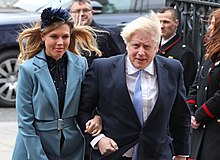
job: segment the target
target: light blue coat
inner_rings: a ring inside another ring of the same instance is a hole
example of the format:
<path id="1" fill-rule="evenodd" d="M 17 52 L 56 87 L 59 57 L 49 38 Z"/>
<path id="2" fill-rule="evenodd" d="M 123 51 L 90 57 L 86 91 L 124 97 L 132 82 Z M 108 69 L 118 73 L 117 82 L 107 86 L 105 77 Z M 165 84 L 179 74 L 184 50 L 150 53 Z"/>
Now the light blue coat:
<path id="1" fill-rule="evenodd" d="M 87 69 L 87 62 L 85 58 L 76 55 L 68 51 L 67 52 L 68 59 L 67 72 L 67 83 L 65 100 L 62 119 L 64 119 L 63 132 L 65 140 L 61 151 L 60 146 L 61 131 L 57 130 L 57 121 L 60 117 L 59 115 L 58 96 L 51 76 L 48 67 L 45 56 L 44 50 L 42 50 L 34 57 L 19 66 L 19 70 L 18 85 L 16 99 L 16 108 L 18 115 L 18 133 L 12 159 L 15 160 L 48 160 L 48 155 L 59 156 L 66 160 L 83 160 L 84 148 L 84 139 L 74 118 L 78 114 L 78 110 L 81 88 L 81 83 L 84 77 L 84 75 Z"/>

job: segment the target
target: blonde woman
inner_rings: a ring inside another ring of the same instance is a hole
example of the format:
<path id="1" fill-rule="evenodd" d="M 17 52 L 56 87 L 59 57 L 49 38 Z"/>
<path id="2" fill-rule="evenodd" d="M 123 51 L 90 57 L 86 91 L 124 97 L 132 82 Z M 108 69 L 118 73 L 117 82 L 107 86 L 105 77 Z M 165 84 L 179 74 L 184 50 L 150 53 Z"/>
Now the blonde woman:
<path id="1" fill-rule="evenodd" d="M 87 60 L 80 55 L 80 50 L 94 51 L 100 53 L 96 46 L 91 27 L 84 26 L 74 27 L 71 17 L 67 11 L 61 8 L 57 9 L 47 8 L 41 13 L 41 21 L 31 28 L 25 29 L 19 36 L 20 53 L 19 58 L 20 63 L 16 103 L 16 108 L 18 115 L 18 133 L 12 159 L 17 160 L 25 159 L 38 160 L 47 160 L 45 159 L 59 160 L 63 159 L 68 160 L 82 160 L 84 155 L 84 138 L 77 124 L 76 117 L 77 115 L 81 89 L 81 82 L 87 69 Z M 99 122 L 98 120 L 94 121 L 90 120 L 86 125 L 86 131 L 94 135 L 98 134 L 101 128 L 101 124 L 97 126 L 95 122 Z"/>

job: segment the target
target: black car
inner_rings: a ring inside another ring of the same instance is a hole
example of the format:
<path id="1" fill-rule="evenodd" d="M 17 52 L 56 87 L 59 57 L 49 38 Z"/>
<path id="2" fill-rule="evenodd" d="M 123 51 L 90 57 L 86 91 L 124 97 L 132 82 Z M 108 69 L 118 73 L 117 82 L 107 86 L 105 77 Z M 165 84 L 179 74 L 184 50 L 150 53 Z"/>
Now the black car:
<path id="1" fill-rule="evenodd" d="M 29 5 L 23 4 L 24 0 L 23 0 L 22 4 L 19 0 L 17 2 L 9 7 L 5 8 L 0 8 L 0 33 L 1 37 L 0 42 L 0 107 L 12 107 L 15 103 L 17 83 L 18 74 L 18 68 L 17 57 L 19 53 L 19 48 L 17 40 L 18 34 L 22 28 L 35 22 L 40 18 L 40 14 L 44 8 L 49 6 L 52 4 L 43 5 L 37 9 Z M 120 29 L 119 28 L 124 26 L 125 24 L 143 14 L 149 9 L 153 9 L 161 7 L 165 5 L 165 0 L 161 0 L 150 3 L 153 5 L 149 4 L 149 1 L 141 0 L 136 3 L 132 0 L 122 0 L 118 1 L 112 0 L 104 1 L 106 0 L 97 0 L 92 3 L 94 8 L 98 14 L 94 16 L 95 21 L 100 24 L 119 33 Z M 68 8 L 71 3 L 71 0 L 65 0 L 61 6 L 67 8 Z M 40 2 L 44 2 L 47 0 L 37 0 Z M 31 1 L 27 1 L 30 5 L 32 1 Z M 50 1 L 54 4 L 55 4 L 55 1 Z M 37 5 L 37 3 L 33 3 L 31 4 Z M 23 9 L 20 8 L 23 7 Z"/>
<path id="2" fill-rule="evenodd" d="M 0 106 L 4 106 L 8 107 L 10 106 L 14 106 L 16 94 L 17 80 L 18 66 L 17 61 L 17 57 L 19 53 L 19 48 L 17 40 L 18 34 L 24 26 L 29 25 L 29 24 L 38 20 L 40 15 L 35 13 L 26 12 L 22 11 L 24 10 L 7 8 L 8 9 L 0 9 L 0 37 L 1 35 L 0 42 Z"/>

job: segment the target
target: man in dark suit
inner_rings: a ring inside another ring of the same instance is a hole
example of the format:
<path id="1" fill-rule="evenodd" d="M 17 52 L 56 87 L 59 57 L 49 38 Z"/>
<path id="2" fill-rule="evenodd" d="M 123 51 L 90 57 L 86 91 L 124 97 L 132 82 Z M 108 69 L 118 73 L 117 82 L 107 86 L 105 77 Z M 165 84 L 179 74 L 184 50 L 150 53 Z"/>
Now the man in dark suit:
<path id="1" fill-rule="evenodd" d="M 74 20 L 75 25 L 87 25 L 93 27 L 93 28 L 98 30 L 96 39 L 97 41 L 98 47 L 102 53 L 102 55 L 96 55 L 96 54 L 92 52 L 91 55 L 88 53 L 82 53 L 82 55 L 86 57 L 88 62 L 89 67 L 95 58 L 102 57 L 108 57 L 119 54 L 123 53 L 125 51 L 125 47 L 122 39 L 120 35 L 119 36 L 119 31 L 115 31 L 108 29 L 105 28 L 96 23 L 93 19 L 93 12 L 92 7 L 90 3 L 90 0 L 73 0 L 71 6 L 70 11 Z"/>
<path id="2" fill-rule="evenodd" d="M 175 9 L 171 7 L 164 7 L 166 8 L 162 8 L 157 11 L 157 16 L 158 14 L 161 24 L 162 36 L 158 54 L 165 57 L 170 58 L 176 59 L 180 61 L 184 68 L 184 80 L 186 91 L 187 95 L 188 94 L 189 88 L 192 84 L 194 80 L 196 74 L 197 68 L 197 61 L 195 55 L 191 49 L 184 44 L 178 32 L 176 32 L 179 24 L 178 15 Z"/>
<path id="3" fill-rule="evenodd" d="M 185 90 L 183 82 L 183 68 L 179 61 L 162 57 L 156 54 L 160 40 L 161 31 L 160 26 L 160 22 L 156 14 L 152 11 L 147 15 L 132 21 L 124 28 L 121 34 L 125 42 L 127 53 L 122 55 L 106 58 L 95 59 L 92 64 L 91 68 L 87 72 L 82 87 L 80 104 L 78 118 L 80 127 L 84 132 L 86 121 L 92 117 L 93 110 L 97 107 L 103 123 L 102 133 L 96 137 L 92 137 L 85 133 L 86 141 L 92 145 L 91 160 L 122 160 L 126 159 L 139 160 L 170 160 L 173 158 L 176 160 L 185 160 L 189 153 L 190 112 L 185 99 Z"/>

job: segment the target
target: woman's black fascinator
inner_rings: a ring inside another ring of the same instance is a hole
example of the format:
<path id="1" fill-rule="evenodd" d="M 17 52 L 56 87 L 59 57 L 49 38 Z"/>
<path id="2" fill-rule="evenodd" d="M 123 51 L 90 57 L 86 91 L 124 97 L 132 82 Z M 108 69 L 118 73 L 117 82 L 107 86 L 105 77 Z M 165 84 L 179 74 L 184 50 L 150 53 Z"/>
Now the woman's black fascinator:
<path id="1" fill-rule="evenodd" d="M 71 16 L 67 10 L 65 9 L 57 8 L 53 9 L 50 7 L 45 9 L 44 9 L 41 15 L 41 28 L 43 28 L 52 24 L 55 22 L 63 21 L 64 22 L 68 21 L 71 17 Z"/>

